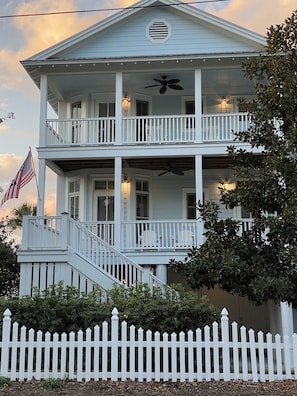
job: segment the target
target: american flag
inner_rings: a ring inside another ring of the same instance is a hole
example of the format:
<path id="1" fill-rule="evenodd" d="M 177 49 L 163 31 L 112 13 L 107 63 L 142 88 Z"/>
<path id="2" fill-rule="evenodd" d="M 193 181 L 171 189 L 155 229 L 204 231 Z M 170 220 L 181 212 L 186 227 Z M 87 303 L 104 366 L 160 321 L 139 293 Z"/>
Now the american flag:
<path id="1" fill-rule="evenodd" d="M 14 198 L 18 198 L 20 189 L 30 182 L 35 175 L 34 168 L 33 169 L 32 155 L 31 150 L 30 150 L 24 162 L 18 172 L 15 178 L 12 180 L 10 185 L 8 189 L 4 195 L 1 201 L 0 207 L 8 200 Z"/>

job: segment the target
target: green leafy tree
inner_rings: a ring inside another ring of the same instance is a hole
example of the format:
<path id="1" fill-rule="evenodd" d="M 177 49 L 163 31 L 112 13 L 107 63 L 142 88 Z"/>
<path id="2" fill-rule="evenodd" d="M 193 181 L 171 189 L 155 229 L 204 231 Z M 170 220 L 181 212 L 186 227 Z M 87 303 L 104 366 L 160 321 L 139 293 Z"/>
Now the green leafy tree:
<path id="1" fill-rule="evenodd" d="M 17 262 L 17 258 L 16 253 L 19 246 L 14 242 L 16 241 L 12 238 L 12 234 L 14 229 L 9 223 L 8 219 L 0 220 L 0 296 L 8 296 L 17 295 L 18 291 L 19 279 L 19 266 Z"/>
<path id="2" fill-rule="evenodd" d="M 23 216 L 25 215 L 36 216 L 37 208 L 37 206 L 32 204 L 26 203 L 25 203 L 20 206 L 16 208 L 13 209 L 13 217 L 9 219 L 9 222 L 12 227 L 20 227 L 22 226 Z"/>
<path id="3" fill-rule="evenodd" d="M 186 277 L 192 287 L 197 288 L 204 286 L 211 287 L 218 285 L 225 291 L 248 297 L 251 301 L 260 304 L 270 299 L 276 301 L 288 301 L 297 307 L 297 81 L 297 10 L 282 24 L 269 27 L 267 34 L 267 47 L 264 54 L 245 63 L 243 69 L 247 77 L 255 83 L 255 100 L 248 102 L 242 98 L 243 103 L 247 108 L 251 118 L 251 125 L 248 130 L 236 134 L 236 141 L 248 143 L 251 149 L 244 149 L 233 146 L 228 148 L 228 154 L 234 161 L 234 178 L 238 181 L 234 190 L 230 191 L 221 190 L 221 200 L 227 207 L 232 208 L 239 205 L 251 213 L 253 224 L 250 230 L 239 233 L 239 224 L 232 219 L 220 220 L 219 215 L 219 208 L 215 203 L 199 204 L 198 208 L 205 227 L 206 242 L 200 247 L 190 251 L 185 261 L 171 261 L 174 268 Z"/>

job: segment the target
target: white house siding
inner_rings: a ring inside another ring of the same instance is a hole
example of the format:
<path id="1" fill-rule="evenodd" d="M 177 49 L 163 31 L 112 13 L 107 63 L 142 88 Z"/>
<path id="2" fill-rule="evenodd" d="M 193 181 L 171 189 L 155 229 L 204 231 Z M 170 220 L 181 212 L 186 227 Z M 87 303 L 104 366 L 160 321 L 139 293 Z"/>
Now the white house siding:
<path id="1" fill-rule="evenodd" d="M 146 56 L 196 54 L 203 54 L 247 52 L 254 51 L 259 49 L 247 44 L 241 40 L 235 39 L 230 34 L 219 30 L 214 30 L 214 26 L 210 27 L 206 26 L 204 22 L 196 23 L 189 18 L 185 24 L 185 17 L 172 12 L 168 9 L 152 9 L 144 13 L 138 14 L 110 28 L 99 33 L 85 42 L 80 43 L 80 45 L 58 54 L 59 58 L 69 59 L 84 58 L 111 58 L 125 56 Z M 164 43 L 153 43 L 146 35 L 146 27 L 155 19 L 162 20 L 171 26 L 171 35 Z"/>

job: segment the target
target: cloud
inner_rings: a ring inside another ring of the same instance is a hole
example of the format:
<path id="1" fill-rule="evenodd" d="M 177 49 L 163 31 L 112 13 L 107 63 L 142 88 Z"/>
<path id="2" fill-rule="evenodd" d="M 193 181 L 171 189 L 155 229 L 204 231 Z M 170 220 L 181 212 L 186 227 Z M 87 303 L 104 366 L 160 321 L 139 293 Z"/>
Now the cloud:
<path id="1" fill-rule="evenodd" d="M 296 0 L 273 0 L 273 2 L 270 0 L 248 0 L 250 1 L 242 0 L 234 0 L 228 2 L 224 8 L 219 10 L 215 10 L 215 7 L 210 5 L 207 7 L 207 11 L 220 17 L 264 35 L 266 35 L 267 29 L 272 25 L 283 23 L 285 19 L 291 15 L 292 11 L 296 9 Z"/>

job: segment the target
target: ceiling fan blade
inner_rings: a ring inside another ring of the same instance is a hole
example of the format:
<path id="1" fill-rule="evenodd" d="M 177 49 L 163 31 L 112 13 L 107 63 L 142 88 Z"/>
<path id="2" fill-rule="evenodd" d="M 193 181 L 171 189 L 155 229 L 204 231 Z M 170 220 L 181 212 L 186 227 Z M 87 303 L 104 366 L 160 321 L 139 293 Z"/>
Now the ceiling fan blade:
<path id="1" fill-rule="evenodd" d="M 162 80 L 154 78 L 153 80 L 157 82 L 158 82 L 163 85 L 164 84 L 166 80 Z"/>
<path id="2" fill-rule="evenodd" d="M 164 94 L 166 92 L 167 88 L 165 85 L 161 87 L 159 92 L 161 93 L 159 94 Z"/>
<path id="3" fill-rule="evenodd" d="M 154 85 L 145 86 L 145 88 L 147 88 L 159 86 L 159 84 L 152 84 Z"/>
<path id="4" fill-rule="evenodd" d="M 172 168 L 172 173 L 176 175 L 183 176 L 184 176 L 184 172 L 183 172 L 179 169 L 174 168 L 173 170 Z"/>
<path id="5" fill-rule="evenodd" d="M 161 176 L 169 172 L 167 171 L 169 170 L 167 170 L 162 172 L 157 176 Z"/>
<path id="6" fill-rule="evenodd" d="M 182 87 L 178 85 L 172 84 L 168 84 L 168 87 L 172 88 L 170 89 L 179 90 L 183 90 L 183 87 Z"/>
<path id="7" fill-rule="evenodd" d="M 172 79 L 168 81 L 168 84 L 176 84 L 180 82 L 180 79 Z"/>

